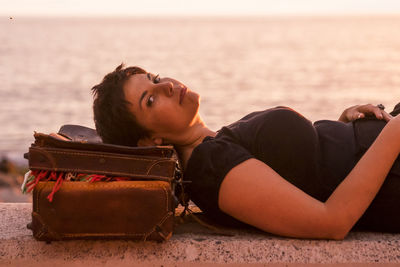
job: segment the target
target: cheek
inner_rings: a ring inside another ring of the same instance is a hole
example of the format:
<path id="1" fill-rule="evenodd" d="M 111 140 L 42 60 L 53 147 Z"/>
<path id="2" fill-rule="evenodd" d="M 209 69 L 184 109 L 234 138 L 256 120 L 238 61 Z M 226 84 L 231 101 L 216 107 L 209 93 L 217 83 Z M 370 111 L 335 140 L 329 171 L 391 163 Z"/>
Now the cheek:
<path id="1" fill-rule="evenodd" d="M 184 105 L 178 106 L 173 102 L 169 103 L 167 102 L 163 102 L 166 104 L 157 106 L 153 111 L 150 118 L 152 127 L 155 131 L 170 132 L 174 132 L 179 133 L 191 126 L 198 111 L 199 107 L 199 99 L 198 95 L 193 95 L 186 101 Z"/>
<path id="2" fill-rule="evenodd" d="M 187 106 L 184 107 L 185 113 L 185 117 L 187 121 L 189 124 L 192 123 L 193 119 L 195 119 L 199 111 L 200 103 L 200 96 L 197 94 L 193 93 L 191 94 L 191 98 L 188 102 Z"/>
<path id="3" fill-rule="evenodd" d="M 184 114 L 180 113 L 175 110 L 167 110 L 163 109 L 155 113 L 152 119 L 154 125 L 159 131 L 168 132 L 180 131 L 184 127 L 183 122 L 183 118 Z"/>
<path id="4" fill-rule="evenodd" d="M 186 129 L 186 128 L 190 126 L 197 111 L 192 108 L 191 110 L 186 109 L 180 110 L 172 110 L 169 112 L 164 111 L 164 112 L 157 113 L 157 115 L 153 117 L 153 121 L 155 126 L 161 131 L 166 132 L 174 132 L 179 133 Z"/>

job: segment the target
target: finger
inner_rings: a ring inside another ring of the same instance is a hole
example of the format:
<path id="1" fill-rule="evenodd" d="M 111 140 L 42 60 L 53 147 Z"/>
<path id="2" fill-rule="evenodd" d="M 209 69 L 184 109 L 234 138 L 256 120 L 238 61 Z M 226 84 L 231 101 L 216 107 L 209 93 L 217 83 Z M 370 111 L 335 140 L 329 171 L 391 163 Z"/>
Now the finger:
<path id="1" fill-rule="evenodd" d="M 358 120 L 356 119 L 361 119 L 365 117 L 365 114 L 360 112 L 355 112 L 351 121 Z"/>
<path id="2" fill-rule="evenodd" d="M 360 112 L 362 112 L 365 114 L 374 116 L 378 119 L 384 119 L 384 117 L 382 113 L 383 110 L 382 110 L 376 106 L 371 104 L 366 104 L 364 105 L 360 105 L 357 110 Z"/>
<path id="3" fill-rule="evenodd" d="M 389 121 L 393 118 L 393 116 L 382 110 L 383 119 L 388 122 Z"/>
<path id="4" fill-rule="evenodd" d="M 376 118 L 380 119 L 384 119 L 384 117 L 382 113 L 385 112 L 377 107 L 374 107 L 373 111 L 373 115 L 374 114 Z"/>
<path id="5" fill-rule="evenodd" d="M 378 119 L 379 119 L 387 121 L 391 120 L 393 117 L 389 114 L 383 110 L 371 104 L 366 104 L 368 105 L 363 105 L 359 108 L 365 112 L 366 114 L 370 114 L 373 115 Z"/>
<path id="6" fill-rule="evenodd" d="M 381 110 L 378 107 L 371 104 L 367 104 L 363 105 L 360 105 L 357 109 L 357 111 L 368 114 L 375 114 L 375 112 Z"/>

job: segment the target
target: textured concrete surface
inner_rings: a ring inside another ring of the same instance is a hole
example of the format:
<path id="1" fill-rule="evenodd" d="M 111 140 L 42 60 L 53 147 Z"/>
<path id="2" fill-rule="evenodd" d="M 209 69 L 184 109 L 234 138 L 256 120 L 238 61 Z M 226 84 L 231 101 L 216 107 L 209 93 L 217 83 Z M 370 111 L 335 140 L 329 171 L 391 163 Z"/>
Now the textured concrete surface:
<path id="1" fill-rule="evenodd" d="M 101 264 L 105 266 L 130 266 L 135 265 L 158 266 L 206 266 L 210 263 L 217 263 L 221 265 L 231 264 L 235 266 L 252 263 L 256 266 L 304 266 L 312 262 L 317 266 L 323 263 L 332 266 L 336 265 L 345 266 L 400 266 L 400 234 L 367 233 L 359 232 L 350 233 L 344 241 L 312 240 L 303 240 L 277 237 L 255 230 L 230 230 L 233 236 L 227 236 L 217 235 L 208 229 L 190 220 L 177 226 L 174 234 L 170 240 L 163 243 L 127 241 L 65 241 L 48 244 L 34 240 L 30 230 L 26 229 L 26 224 L 30 221 L 31 203 L 0 203 L 0 265 L 49 266 L 59 265 L 72 266 L 89 266 Z"/>

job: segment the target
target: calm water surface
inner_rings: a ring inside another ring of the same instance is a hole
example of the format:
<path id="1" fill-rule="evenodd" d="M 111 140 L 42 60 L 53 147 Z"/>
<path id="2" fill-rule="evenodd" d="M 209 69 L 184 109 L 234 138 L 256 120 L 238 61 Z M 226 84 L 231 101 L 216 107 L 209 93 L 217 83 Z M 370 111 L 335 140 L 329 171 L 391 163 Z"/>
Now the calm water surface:
<path id="1" fill-rule="evenodd" d="M 240 118 L 250 112 L 280 105 L 290 106 L 311 120 L 326 119 L 337 119 L 344 108 L 359 103 L 383 103 L 390 109 L 400 100 L 400 17 L 331 17 L 325 18 L 297 17 L 247 18 L 157 18 L 81 19 L 21 18 L 0 18 L 0 154 L 23 162 L 22 155 L 33 140 L 33 131 L 46 132 L 57 131 L 62 124 L 73 123 L 93 127 L 90 88 L 122 62 L 132 65 L 137 65 L 162 76 L 174 77 L 202 95 L 201 114 L 209 126 L 215 130 Z"/>

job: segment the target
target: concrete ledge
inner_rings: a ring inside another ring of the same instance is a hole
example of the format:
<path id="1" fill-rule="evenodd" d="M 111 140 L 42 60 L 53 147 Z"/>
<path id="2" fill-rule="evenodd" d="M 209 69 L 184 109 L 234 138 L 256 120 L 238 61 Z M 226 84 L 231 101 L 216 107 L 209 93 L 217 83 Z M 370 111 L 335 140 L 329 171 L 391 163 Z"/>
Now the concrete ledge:
<path id="1" fill-rule="evenodd" d="M 174 235 L 169 241 L 164 243 L 125 241 L 65 241 L 48 244 L 34 240 L 30 231 L 25 227 L 31 218 L 31 203 L 0 203 L 0 265 L 51 266 L 59 265 L 72 266 L 89 266 L 100 264 L 104 266 L 130 266 L 134 265 L 167 266 L 205 266 L 210 263 L 231 264 L 238 266 L 247 263 L 272 266 L 303 266 L 308 263 L 349 266 L 359 265 L 366 266 L 400 266 L 400 234 L 390 234 L 357 232 L 351 233 L 344 241 L 313 240 L 303 240 L 277 237 L 254 230 L 233 230 L 235 236 L 225 236 L 215 235 L 209 230 L 194 222 L 187 222 L 177 226 Z"/>

